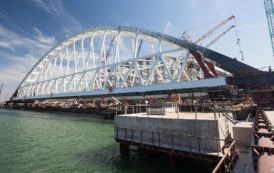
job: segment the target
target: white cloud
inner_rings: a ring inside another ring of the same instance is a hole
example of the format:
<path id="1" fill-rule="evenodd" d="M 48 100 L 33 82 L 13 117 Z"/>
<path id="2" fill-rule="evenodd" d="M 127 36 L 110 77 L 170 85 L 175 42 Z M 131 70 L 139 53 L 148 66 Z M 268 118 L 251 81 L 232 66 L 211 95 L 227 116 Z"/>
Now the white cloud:
<path id="1" fill-rule="evenodd" d="M 9 98 L 19 84 L 19 83 L 31 68 L 38 60 L 47 51 L 57 43 L 54 37 L 48 36 L 42 33 L 38 28 L 34 28 L 34 33 L 32 37 L 26 37 L 12 31 L 0 25 L 0 49 L 0 59 L 4 64 L 0 64 L 0 82 L 4 82 L 3 92 L 2 93 L 1 100 L 5 99 L 5 95 L 8 95 Z M 25 53 L 18 55 L 19 53 L 14 51 L 18 49 L 24 50 Z M 4 50 L 9 49 L 10 51 Z"/>
<path id="2" fill-rule="evenodd" d="M 3 101 L 7 95 L 7 98 L 11 97 L 11 96 L 19 84 L 20 82 L 31 68 L 37 61 L 38 59 L 29 54 L 22 56 L 24 57 L 14 56 L 10 54 L 4 54 L 6 53 L 2 54 L 1 53 L 1 57 L 8 58 L 10 62 L 10 64 L 6 65 L 5 66 L 0 68 L 0 82 L 4 82 L 3 90 L 1 96 L 0 101 Z M 10 57 L 5 57 L 8 56 Z"/>
<path id="3" fill-rule="evenodd" d="M 17 48 L 21 48 L 25 49 L 29 51 L 35 55 L 40 55 L 42 51 L 43 54 L 44 52 L 44 51 L 49 49 L 55 45 L 56 41 L 54 37 L 45 36 L 43 33 L 36 28 L 36 32 L 33 38 L 31 38 L 23 36 L 20 35 L 7 29 L 1 25 L 0 26 L 0 48 L 7 48 L 13 51 Z"/>
<path id="4" fill-rule="evenodd" d="M 73 32 L 78 31 L 82 29 L 81 25 L 80 24 L 76 19 L 76 18 L 69 13 L 65 8 L 62 0 L 49 0 L 45 1 L 41 0 L 33 0 L 33 2 L 35 2 L 37 6 L 41 8 L 50 15 L 53 19 L 57 21 L 57 22 L 62 28 L 63 32 L 67 33 L 68 34 L 75 33 Z M 68 27 L 69 25 L 69 29 Z"/>
<path id="5" fill-rule="evenodd" d="M 47 45 L 51 45 L 55 44 L 56 41 L 54 37 L 45 36 L 39 29 L 35 28 L 33 29 L 36 31 L 37 35 L 35 36 L 36 40 L 37 40 L 42 44 Z"/>

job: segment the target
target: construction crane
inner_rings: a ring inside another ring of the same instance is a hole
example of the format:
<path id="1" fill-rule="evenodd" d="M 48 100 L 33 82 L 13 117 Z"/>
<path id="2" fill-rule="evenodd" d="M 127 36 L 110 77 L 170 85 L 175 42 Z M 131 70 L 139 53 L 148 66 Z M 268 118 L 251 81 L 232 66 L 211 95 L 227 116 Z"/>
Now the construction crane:
<path id="1" fill-rule="evenodd" d="M 235 16 L 233 15 L 231 16 L 220 23 L 213 28 L 203 35 L 193 43 L 198 43 L 204 40 L 210 36 L 216 31 L 218 30 L 225 25 L 230 21 L 233 19 L 235 19 Z"/>
<path id="2" fill-rule="evenodd" d="M 205 78 L 208 78 L 213 77 L 218 75 L 215 69 L 213 64 L 204 60 L 201 56 L 201 55 L 195 52 L 191 51 L 191 53 L 194 57 L 198 63 L 202 70 L 205 76 Z M 233 19 L 235 19 L 235 17 L 236 16 L 232 15 L 214 27 L 194 42 L 196 44 L 204 40 L 210 36 L 215 32 L 225 25 Z"/>
<path id="3" fill-rule="evenodd" d="M 213 40 L 204 47 L 208 48 L 209 47 L 217 41 L 227 33 L 234 28 L 235 28 L 235 25 L 233 25 L 228 28 L 223 32 L 219 35 Z"/>
<path id="4" fill-rule="evenodd" d="M 193 52 L 190 53 L 194 56 L 194 57 L 198 63 L 202 70 L 206 78 L 216 76 L 218 75 L 215 69 L 214 65 L 209 62 L 208 62 L 201 57 L 200 54 Z M 195 43 L 197 44 L 211 36 L 214 33 L 232 20 L 236 18 L 235 17 L 233 14 L 232 16 L 230 16 L 207 32 L 194 42 Z M 237 27 L 234 25 L 232 25 L 208 44 L 206 47 L 208 47 L 212 45 L 214 43 L 231 30 L 231 29 Z M 237 38 L 237 43 L 239 51 L 240 54 L 241 52 L 242 60 L 244 59 L 243 53 L 241 49 L 240 40 L 237 32 L 238 40 Z"/>
<path id="5" fill-rule="evenodd" d="M 274 57 L 274 5 L 272 0 L 264 0 L 265 9 L 267 18 L 268 25 L 270 37 L 271 42 L 272 46 L 273 55 Z"/>

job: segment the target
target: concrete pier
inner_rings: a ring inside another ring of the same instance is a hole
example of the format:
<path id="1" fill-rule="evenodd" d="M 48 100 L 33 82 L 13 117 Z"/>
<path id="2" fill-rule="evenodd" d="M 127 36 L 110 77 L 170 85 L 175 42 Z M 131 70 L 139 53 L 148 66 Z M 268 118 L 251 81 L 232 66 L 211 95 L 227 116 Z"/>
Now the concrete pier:
<path id="1" fill-rule="evenodd" d="M 225 145 L 226 141 L 225 141 L 229 134 L 228 123 L 227 119 L 224 117 L 217 117 L 212 113 L 197 113 L 185 112 L 183 113 L 169 113 L 166 115 L 147 115 L 146 113 L 132 114 L 124 114 L 115 117 L 115 138 L 119 141 L 129 142 L 131 144 L 151 145 L 173 150 L 195 153 L 199 154 L 212 155 L 222 157 L 222 147 Z"/>

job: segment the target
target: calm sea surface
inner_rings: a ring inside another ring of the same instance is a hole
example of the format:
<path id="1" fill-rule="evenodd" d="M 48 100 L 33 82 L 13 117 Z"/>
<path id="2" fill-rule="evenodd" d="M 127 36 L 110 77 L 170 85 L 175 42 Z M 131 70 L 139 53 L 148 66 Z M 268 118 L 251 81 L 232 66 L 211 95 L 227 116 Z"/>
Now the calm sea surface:
<path id="1" fill-rule="evenodd" d="M 101 118 L 90 117 L 73 114 L 65 114 L 43 113 L 25 111 L 9 110 L 4 110 L 0 109 L 0 173 L 10 173 L 14 172 L 27 173 L 33 172 L 37 173 L 42 172 L 83 172 L 106 173 L 152 173 L 156 172 L 159 173 L 196 172 L 200 172 L 195 165 L 190 168 L 186 168 L 186 165 L 171 168 L 165 159 L 140 159 L 135 152 L 130 152 L 129 158 L 121 158 L 119 152 L 119 145 L 115 143 L 113 136 L 113 120 L 105 120 Z"/>

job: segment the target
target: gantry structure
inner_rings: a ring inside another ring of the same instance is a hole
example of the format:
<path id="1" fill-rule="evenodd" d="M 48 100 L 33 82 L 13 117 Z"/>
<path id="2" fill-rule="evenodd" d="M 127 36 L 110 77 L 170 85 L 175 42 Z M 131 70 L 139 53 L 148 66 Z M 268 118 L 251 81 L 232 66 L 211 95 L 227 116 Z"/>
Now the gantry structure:
<path id="1" fill-rule="evenodd" d="M 181 39 L 157 32 L 154 32 L 139 28 L 119 26 L 111 27 L 107 26 L 90 29 L 74 35 L 66 39 L 55 46 L 44 55 L 33 67 L 27 74 L 19 85 L 13 96 L 13 100 L 46 99 L 54 98 L 95 97 L 115 95 L 135 95 L 180 91 L 196 88 L 204 88 L 226 86 L 228 85 L 227 76 L 241 76 L 261 73 L 261 71 L 236 60 L 191 42 L 186 39 Z"/>

